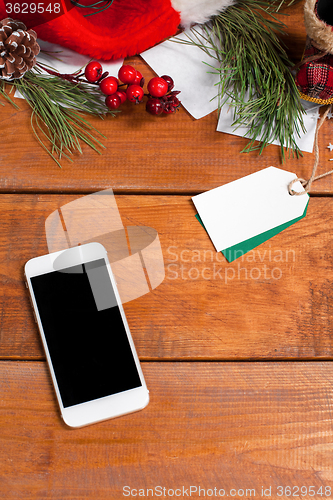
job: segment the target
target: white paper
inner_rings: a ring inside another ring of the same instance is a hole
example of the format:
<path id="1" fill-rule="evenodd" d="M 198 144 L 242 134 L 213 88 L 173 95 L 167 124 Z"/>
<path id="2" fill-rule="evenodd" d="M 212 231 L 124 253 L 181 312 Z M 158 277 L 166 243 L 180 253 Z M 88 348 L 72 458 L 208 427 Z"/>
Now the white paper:
<path id="1" fill-rule="evenodd" d="M 317 114 L 320 107 L 319 105 L 314 106 L 313 103 L 307 103 L 307 101 L 302 101 L 302 104 L 306 112 L 303 116 L 304 125 L 307 133 L 300 132 L 300 138 L 296 133 L 294 136 L 295 141 L 301 151 L 311 153 L 313 150 L 314 140 L 317 123 Z M 227 103 L 221 108 L 221 110 L 216 131 L 227 133 L 241 137 L 245 137 L 249 130 L 249 128 L 245 126 L 236 128 L 231 126 L 235 119 L 234 114 L 234 107 Z M 271 144 L 280 145 L 280 141 L 276 140 L 271 142 Z M 259 136 L 256 140 L 260 140 Z"/>
<path id="2" fill-rule="evenodd" d="M 219 74 L 209 72 L 215 70 L 207 65 L 219 66 L 215 59 L 196 46 L 177 43 L 171 40 L 182 40 L 189 41 L 185 32 L 180 35 L 164 42 L 142 53 L 141 56 L 159 76 L 166 74 L 173 78 L 175 85 L 174 90 L 178 90 L 182 93 L 178 96 L 182 104 L 193 117 L 197 119 L 202 118 L 218 108 L 218 100 L 216 97 L 218 93 Z"/>
<path id="3" fill-rule="evenodd" d="M 90 62 L 91 58 L 88 56 L 82 55 L 76 52 L 56 44 L 51 43 L 38 39 L 38 43 L 40 46 L 41 50 L 50 52 L 47 54 L 40 52 L 37 58 L 37 62 L 50 67 L 59 73 L 66 74 L 71 74 L 86 66 Z M 123 59 L 115 61 L 100 61 L 104 71 L 108 71 L 111 76 L 117 76 L 119 69 L 123 63 Z M 14 97 L 25 98 L 17 91 L 16 91 Z M 48 74 L 44 70 L 42 74 Z"/>
<path id="4" fill-rule="evenodd" d="M 288 189 L 289 183 L 296 178 L 295 174 L 274 167 L 270 167 L 214 189 L 193 197 L 192 199 L 204 225 L 217 251 L 223 250 L 301 216 L 304 212 L 309 196 L 305 194 L 298 196 L 289 194 Z M 293 184 L 293 189 L 298 192 L 305 191 L 299 181 Z"/>

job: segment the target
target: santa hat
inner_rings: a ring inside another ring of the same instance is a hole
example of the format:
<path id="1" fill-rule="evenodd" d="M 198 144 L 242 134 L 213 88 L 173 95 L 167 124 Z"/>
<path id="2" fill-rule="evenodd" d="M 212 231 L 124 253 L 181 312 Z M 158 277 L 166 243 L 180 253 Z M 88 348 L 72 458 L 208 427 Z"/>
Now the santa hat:
<path id="1" fill-rule="evenodd" d="M 76 7 L 66 10 L 66 13 L 48 22 L 36 25 L 42 21 L 35 16 L 18 13 L 15 17 L 25 23 L 28 28 L 33 28 L 41 39 L 62 45 L 83 54 L 99 59 L 116 59 L 137 54 L 153 46 L 159 42 L 176 34 L 179 26 L 188 27 L 193 24 L 205 22 L 211 17 L 234 3 L 235 0 L 114 0 L 112 4 L 102 12 L 86 17 L 85 16 L 95 11 L 91 9 Z M 1 0 L 0 13 L 1 18 L 8 17 L 5 8 L 5 1 Z M 93 0 L 80 0 L 81 4 L 90 5 Z"/>

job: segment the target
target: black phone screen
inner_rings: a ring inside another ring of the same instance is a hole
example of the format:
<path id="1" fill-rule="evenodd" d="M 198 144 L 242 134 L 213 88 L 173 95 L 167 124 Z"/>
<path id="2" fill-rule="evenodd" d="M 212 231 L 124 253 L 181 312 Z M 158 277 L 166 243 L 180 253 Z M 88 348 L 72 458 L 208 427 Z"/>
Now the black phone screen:
<path id="1" fill-rule="evenodd" d="M 111 282 L 104 258 L 92 262 L 55 271 L 31 278 L 33 290 L 62 400 L 64 407 L 68 407 L 139 387 L 142 385 Z"/>

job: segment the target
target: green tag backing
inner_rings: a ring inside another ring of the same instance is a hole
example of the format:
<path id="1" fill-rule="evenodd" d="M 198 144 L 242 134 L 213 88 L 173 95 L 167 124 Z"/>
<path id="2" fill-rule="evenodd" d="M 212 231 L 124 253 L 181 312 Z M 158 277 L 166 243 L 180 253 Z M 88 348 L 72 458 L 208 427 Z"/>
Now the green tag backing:
<path id="1" fill-rule="evenodd" d="M 306 216 L 309 200 L 308 201 L 304 211 L 302 215 L 285 223 L 260 234 L 253 237 L 228 248 L 222 250 L 221 252 L 226 258 L 228 262 L 232 262 L 243 255 L 255 248 L 282 231 L 292 225 Z M 202 226 L 205 227 L 198 213 L 195 216 Z"/>

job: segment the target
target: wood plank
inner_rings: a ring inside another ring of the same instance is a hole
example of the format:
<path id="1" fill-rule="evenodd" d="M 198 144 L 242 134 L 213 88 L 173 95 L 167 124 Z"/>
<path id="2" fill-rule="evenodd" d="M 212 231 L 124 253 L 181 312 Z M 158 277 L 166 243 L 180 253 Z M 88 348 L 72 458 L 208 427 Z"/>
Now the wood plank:
<path id="1" fill-rule="evenodd" d="M 37 142 L 30 128 L 30 108 L 20 100 L 21 111 L 16 111 L 9 104 L 2 108 L 0 120 L 2 133 L 2 141 L 0 155 L 0 192 L 55 192 L 90 192 L 111 186 L 119 193 L 137 192 L 164 193 L 195 193 L 218 186 L 271 165 L 281 166 L 279 146 L 269 146 L 260 158 L 257 153 L 239 154 L 247 143 L 247 139 L 216 132 L 217 112 L 199 120 L 195 120 L 182 108 L 176 116 L 153 117 L 147 114 L 142 106 L 125 105 L 122 112 L 115 120 L 110 117 L 103 121 L 96 119 L 91 121 L 107 138 L 105 142 L 106 150 L 101 156 L 83 146 L 84 156 L 74 155 L 75 163 L 63 161 L 63 168 L 59 169 Z M 291 49 L 291 56 L 296 63 L 301 57 L 305 39 L 305 34 L 302 17 L 302 5 L 299 3 L 288 11 L 292 16 L 281 18 L 286 22 L 289 35 L 285 37 L 285 42 Z M 314 160 L 312 154 L 306 153 L 302 159 L 288 159 L 283 168 L 296 172 L 301 178 L 309 178 Z M 320 133 L 320 146 L 322 158 L 320 172 L 330 169 L 330 153 L 327 147 L 331 140 L 331 124 L 327 120 Z M 333 182 L 332 178 L 325 178 L 313 184 L 313 193 L 333 193 Z M 154 74 L 141 59 L 133 57 L 130 61 L 149 79 Z"/>
<path id="2" fill-rule="evenodd" d="M 128 320 L 141 359 L 204 359 L 229 360 L 252 359 L 332 359 L 333 350 L 332 333 L 332 229 L 333 225 L 332 198 L 311 198 L 307 217 L 252 252 L 230 264 L 221 255 L 216 253 L 206 233 L 194 217 L 195 210 L 189 196 L 116 196 L 124 225 L 147 225 L 158 230 L 164 255 L 166 274 L 164 282 L 152 292 L 124 305 Z M 44 219 L 55 209 L 75 197 L 56 195 L 0 195 L 1 224 L 0 245 L 0 356 L 4 358 L 44 358 L 23 280 L 23 266 L 28 259 L 47 252 L 44 230 Z"/>
<path id="3" fill-rule="evenodd" d="M 68 429 L 61 421 L 45 364 L 38 362 L 0 362 L 0 464 L 1 468 L 0 497 L 9 500 L 32 500 L 119 499 L 124 497 L 124 486 L 143 491 L 146 496 L 153 497 L 146 489 L 158 487 L 166 488 L 164 498 L 172 498 L 171 490 L 194 487 L 205 489 L 224 489 L 228 496 L 251 498 L 263 498 L 261 487 L 269 498 L 290 498 L 288 486 L 292 488 L 291 493 L 302 498 L 331 498 L 333 483 L 332 454 L 333 445 L 332 422 L 333 393 L 332 388 L 333 368 L 331 363 L 146 363 L 142 366 L 152 398 L 148 407 L 141 412 L 77 430 Z M 218 496 L 201 492 L 201 499 Z M 199 493 L 192 490 L 192 498 L 199 498 Z"/>

